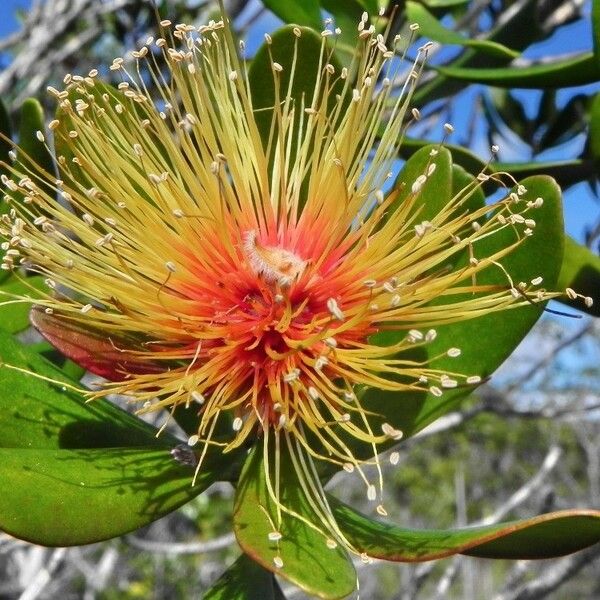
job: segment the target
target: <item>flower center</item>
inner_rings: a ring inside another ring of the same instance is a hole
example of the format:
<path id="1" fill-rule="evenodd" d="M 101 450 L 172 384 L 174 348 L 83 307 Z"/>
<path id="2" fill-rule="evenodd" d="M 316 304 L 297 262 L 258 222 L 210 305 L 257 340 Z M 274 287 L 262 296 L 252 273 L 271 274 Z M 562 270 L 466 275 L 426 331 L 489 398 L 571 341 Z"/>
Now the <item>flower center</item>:
<path id="1" fill-rule="evenodd" d="M 289 250 L 275 246 L 262 245 L 257 238 L 257 234 L 255 230 L 249 230 L 244 237 L 244 250 L 252 268 L 256 274 L 261 276 L 266 282 L 276 284 L 282 287 L 289 287 L 290 284 L 301 276 L 306 267 L 306 262 Z"/>

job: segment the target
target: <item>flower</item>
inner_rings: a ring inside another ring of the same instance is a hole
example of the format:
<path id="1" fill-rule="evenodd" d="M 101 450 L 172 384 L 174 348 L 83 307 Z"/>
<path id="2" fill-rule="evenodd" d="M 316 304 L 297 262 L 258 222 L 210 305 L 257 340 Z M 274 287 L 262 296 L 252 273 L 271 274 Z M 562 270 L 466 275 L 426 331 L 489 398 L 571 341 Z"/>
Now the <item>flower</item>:
<path id="1" fill-rule="evenodd" d="M 463 189 L 431 220 L 419 220 L 418 195 L 437 167 L 437 150 L 400 203 L 400 188 L 384 192 L 404 131 L 411 96 L 426 49 L 422 49 L 399 94 L 395 85 L 402 67 L 394 52 L 362 19 L 352 66 L 348 71 L 332 64 L 328 32 L 322 34 L 319 72 L 312 97 L 295 98 L 281 78 L 299 76 L 296 57 L 290 70 L 271 59 L 275 98 L 267 137 L 262 137 L 245 67 L 239 58 L 230 28 L 222 21 L 198 28 L 162 22 L 164 36 L 134 52 L 132 66 L 119 57 L 110 67 L 124 78 L 116 91 L 99 83 L 96 70 L 85 77 L 67 75 L 64 90 L 49 89 L 59 102 L 59 117 L 50 124 L 56 138 L 61 180 L 38 168 L 13 164 L 13 179 L 3 178 L 11 211 L 3 219 L 4 269 L 20 265 L 45 276 L 49 292 L 36 302 L 31 321 L 63 352 L 108 381 L 91 398 L 119 392 L 140 403 L 139 413 L 193 405 L 198 415 L 198 428 L 188 445 L 203 447 L 198 465 L 209 444 L 222 444 L 224 453 L 256 439 L 284 441 L 308 459 L 321 459 L 362 473 L 362 464 L 345 440 L 352 437 L 376 450 L 380 444 L 400 439 L 402 432 L 387 422 L 376 432 L 359 397 L 364 386 L 399 392 L 419 390 L 441 396 L 445 388 L 478 383 L 478 374 L 445 372 L 399 357 L 400 352 L 432 342 L 436 326 L 548 298 L 541 292 L 515 288 L 507 272 L 507 286 L 478 286 L 477 274 L 509 253 L 518 243 L 476 259 L 477 242 L 509 226 L 527 236 L 536 223 L 522 215 L 535 208 L 517 203 L 522 190 L 495 204 L 469 212 L 463 206 L 478 184 Z M 230 439 L 216 438 L 217 425 L 230 417 Z M 472 256 L 462 267 L 448 268 L 449 260 L 468 251 Z M 396 332 L 393 344 L 378 345 L 375 333 Z M 368 499 L 376 499 L 376 489 L 365 476 Z M 309 33 L 294 27 L 296 41 Z M 447 348 L 448 356 L 458 356 L 460 349 Z M 151 79 L 159 95 L 146 88 Z M 310 469 L 299 470 L 303 481 Z"/>

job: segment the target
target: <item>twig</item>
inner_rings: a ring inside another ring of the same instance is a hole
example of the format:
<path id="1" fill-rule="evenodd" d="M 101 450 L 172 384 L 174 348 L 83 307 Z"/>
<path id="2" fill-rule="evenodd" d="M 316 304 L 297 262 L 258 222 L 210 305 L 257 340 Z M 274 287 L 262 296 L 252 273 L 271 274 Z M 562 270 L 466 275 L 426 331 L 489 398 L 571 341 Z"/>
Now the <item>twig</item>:
<path id="1" fill-rule="evenodd" d="M 491 514 L 480 520 L 471 524 L 474 525 L 488 525 L 497 523 L 510 512 L 529 499 L 541 486 L 544 480 L 547 476 L 558 464 L 562 451 L 558 446 L 552 446 L 548 452 L 538 472 L 514 493 L 501 505 Z M 440 593 L 448 588 L 457 571 L 457 561 L 461 559 L 457 556 L 449 567 L 448 567 L 438 583 L 437 589 Z M 435 567 L 435 563 L 428 563 L 418 567 L 416 571 L 415 584 L 415 590 L 420 589 L 427 578 L 432 572 Z"/>
<path id="2" fill-rule="evenodd" d="M 538 361 L 532 365 L 530 369 L 509 385 L 503 393 L 511 393 L 528 381 L 539 371 L 548 366 L 561 351 L 570 346 L 583 337 L 592 331 L 594 322 L 590 321 L 573 334 L 562 339 L 554 348 Z"/>
<path id="3" fill-rule="evenodd" d="M 235 537 L 233 533 L 229 533 L 220 537 L 204 542 L 192 542 L 186 543 L 164 542 L 144 539 L 133 535 L 124 536 L 124 541 L 133 547 L 144 551 L 174 555 L 189 554 L 198 554 L 212 552 L 229 547 L 235 543 Z"/>
<path id="4" fill-rule="evenodd" d="M 67 551 L 67 548 L 59 548 L 54 550 L 48 562 L 47 566 L 39 570 L 31 582 L 19 597 L 19 600 L 35 600 L 44 590 L 44 589 L 51 580 L 53 574 L 58 568 L 62 562 Z"/>
<path id="5" fill-rule="evenodd" d="M 493 600 L 536 600 L 547 597 L 547 595 L 559 588 L 562 584 L 569 580 L 583 568 L 587 566 L 592 562 L 600 558 L 600 545 L 597 544 L 592 547 L 560 560 L 544 570 L 542 574 L 512 590 L 505 591 L 495 596 Z"/>

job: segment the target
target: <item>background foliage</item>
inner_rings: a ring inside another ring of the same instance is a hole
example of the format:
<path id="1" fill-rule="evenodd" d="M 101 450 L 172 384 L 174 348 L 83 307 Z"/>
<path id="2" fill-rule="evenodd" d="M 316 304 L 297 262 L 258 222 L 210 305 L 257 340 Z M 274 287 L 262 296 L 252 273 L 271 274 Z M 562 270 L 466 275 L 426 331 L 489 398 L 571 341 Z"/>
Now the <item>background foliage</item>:
<path id="1" fill-rule="evenodd" d="M 430 71 L 423 78 L 415 98 L 423 117 L 403 147 L 404 159 L 428 141 L 441 139 L 445 120 L 455 125 L 453 157 L 466 169 L 476 173 L 489 157 L 489 145 L 500 144 L 498 170 L 506 169 L 518 176 L 549 173 L 571 192 L 567 196 L 567 217 L 586 201 L 585 225 L 568 248 L 561 282 L 593 296 L 600 288 L 600 259 L 596 256 L 600 237 L 600 216 L 594 199 L 599 191 L 600 135 L 600 26 L 589 26 L 600 21 L 599 2 L 425 0 L 421 3 L 395 1 L 384 6 L 393 19 L 393 31 L 405 34 L 409 22 L 418 21 L 423 35 L 445 45 L 433 48 Z M 402 447 L 398 465 L 387 489 L 396 501 L 389 518 L 410 527 L 442 527 L 495 522 L 573 506 L 600 507 L 600 386 L 598 324 L 586 315 L 581 319 L 545 317 L 501 372 L 456 412 L 450 413 Z M 6 536 L 0 537 L 0 598 L 148 598 L 195 597 L 205 591 L 237 554 L 229 523 L 233 492 L 228 484 L 218 483 L 174 513 L 140 531 L 111 542 L 73 549 L 42 549 Z M 33 3 L 31 10 L 21 15 L 22 28 L 0 42 L 6 66 L 0 73 L 0 94 L 8 109 L 0 118 L 0 125 L 5 132 L 8 124 L 25 139 L 43 123 L 42 106 L 48 115 L 55 109 L 42 90 L 61 81 L 66 72 L 86 72 L 135 47 L 153 31 L 156 20 L 152 7 L 143 0 L 61 0 Z M 362 596 L 368 598 L 597 598 L 600 594 L 597 576 L 600 548 L 594 547 L 574 556 L 540 563 L 488 562 L 464 556 L 416 566 L 380 564 L 360 569 Z M 236 27 L 253 50 L 262 31 L 273 30 L 281 20 L 321 28 L 323 8 L 349 33 L 348 41 L 363 10 L 377 11 L 377 0 L 239 1 L 228 3 Z M 213 2 L 159 1 L 160 13 L 176 22 L 205 20 L 216 13 Z M 331 484 L 342 499 L 359 507 L 364 500 L 350 477 L 340 473 Z M 21 315 L 4 313 L 1 328 L 37 344 Z M 587 312 L 597 314 L 599 302 Z M 73 365 L 62 365 L 79 376 Z M 26 101 L 32 95 L 42 102 Z M 287 596 L 300 597 L 294 589 Z"/>

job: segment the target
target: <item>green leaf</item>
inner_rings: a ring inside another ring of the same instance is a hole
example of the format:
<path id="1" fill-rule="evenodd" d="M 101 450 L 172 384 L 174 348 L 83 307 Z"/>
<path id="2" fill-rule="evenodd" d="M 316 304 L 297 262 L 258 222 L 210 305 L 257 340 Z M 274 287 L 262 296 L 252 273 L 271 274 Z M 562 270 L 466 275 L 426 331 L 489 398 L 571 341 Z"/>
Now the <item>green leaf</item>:
<path id="1" fill-rule="evenodd" d="M 323 28 L 323 21 L 321 17 L 319 2 L 318 0 L 297 0 L 293 2 L 282 2 L 278 0 L 264 0 L 263 4 L 282 20 L 287 23 L 291 23 L 311 27 L 319 31 Z"/>
<path id="2" fill-rule="evenodd" d="M 594 175 L 597 171 L 593 161 L 589 160 L 572 159 L 563 161 L 518 163 L 498 162 L 487 163 L 468 149 L 457 145 L 445 144 L 446 148 L 451 152 L 454 162 L 473 174 L 477 174 L 483 170 L 488 173 L 501 172 L 509 172 L 518 179 L 536 175 L 548 175 L 554 178 L 561 187 L 567 187 L 580 182 Z M 413 155 L 418 149 L 431 144 L 430 140 L 410 138 L 405 138 L 400 149 L 400 156 L 406 159 Z M 498 185 L 491 180 L 484 186 L 486 190 L 493 191 Z"/>
<path id="3" fill-rule="evenodd" d="M 43 277 L 39 276 L 25 278 L 12 278 L 0 287 L 0 329 L 8 332 L 14 334 L 18 333 L 26 329 L 30 326 L 29 317 L 31 306 L 31 302 L 20 302 L 15 299 L 14 303 L 1 305 L 4 302 L 13 302 L 12 298 L 4 294 L 26 296 L 33 298 L 37 298 L 42 295 L 38 292 L 47 290 Z"/>
<path id="4" fill-rule="evenodd" d="M 595 171 L 594 163 L 590 160 L 571 159 L 569 160 L 560 161 L 515 163 L 509 162 L 499 162 L 493 164 L 492 172 L 507 172 L 519 179 L 536 175 L 546 175 L 552 177 L 562 188 L 569 187 L 587 179 L 593 175 Z"/>
<path id="5" fill-rule="evenodd" d="M 309 594 L 331 599 L 343 598 L 354 591 L 356 580 L 354 569 L 345 551 L 340 546 L 330 550 L 326 544 L 326 536 L 296 517 L 283 513 L 281 524 L 277 526 L 277 513 L 274 501 L 268 492 L 262 446 L 254 447 L 243 468 L 238 485 L 234 508 L 234 529 L 238 542 L 246 554 L 265 568 L 296 584 Z M 286 447 L 282 444 L 280 459 L 280 500 L 282 505 L 318 526 L 321 522 L 303 492 Z M 276 525 L 283 537 L 278 541 L 270 541 L 268 537 Z M 283 568 L 277 569 L 274 563 L 276 556 L 283 560 Z M 276 481 L 272 471 L 269 476 L 271 481 Z"/>
<path id="6" fill-rule="evenodd" d="M 592 52 L 585 52 L 573 58 L 556 60 L 552 62 L 527 66 L 491 68 L 444 67 L 440 66 L 432 67 L 441 74 L 452 78 L 475 83 L 485 83 L 498 87 L 513 87 L 531 89 L 563 88 L 595 83 L 600 79 L 600 66 Z"/>
<path id="7" fill-rule="evenodd" d="M 43 358 L 32 349 L 14 341 L 8 333 L 0 332 L 0 448 L 57 449 L 72 448 L 98 448 L 128 446 L 153 446 L 157 448 L 171 447 L 181 442 L 165 432 L 157 439 L 155 428 L 104 400 L 96 400 L 88 404 L 83 397 L 69 387 L 79 385 L 67 378 L 60 369 Z M 14 370 L 6 365 L 32 372 L 31 374 Z M 35 374 L 52 379 L 55 383 L 38 378 Z"/>
<path id="8" fill-rule="evenodd" d="M 349 65 L 358 40 L 357 33 L 357 26 L 365 9 L 372 16 L 377 15 L 377 8 L 373 11 L 368 9 L 358 0 L 321 0 L 321 4 L 325 10 L 333 16 L 335 22 L 335 26 L 340 28 L 341 32 L 336 43 L 336 49 L 344 51 L 344 55 L 348 58 L 347 63 Z"/>
<path id="9" fill-rule="evenodd" d="M 203 596 L 204 600 L 286 600 L 280 588 L 272 573 L 264 569 L 246 555 L 242 554 L 232 566 L 228 568 L 214 585 Z"/>
<path id="10" fill-rule="evenodd" d="M 540 305 L 517 308 L 498 314 L 491 314 L 460 322 L 437 327 L 437 338 L 413 359 L 425 360 L 429 357 L 444 356 L 430 363 L 433 368 L 470 375 L 489 376 L 508 356 L 533 325 L 541 313 Z M 525 202 L 542 196 L 545 204 L 534 214 L 537 224 L 534 235 L 528 238 L 516 249 L 501 261 L 515 282 L 528 281 L 542 275 L 546 289 L 555 290 L 562 259 L 564 238 L 560 189 L 551 178 L 539 176 L 522 181 L 528 192 L 522 197 Z M 412 435 L 456 406 L 458 402 L 470 392 L 470 388 L 446 390 L 440 398 L 425 393 L 401 394 L 370 388 L 362 394 L 361 403 L 365 409 L 371 410 L 394 427 L 403 431 L 405 437 Z M 477 257 L 491 256 L 497 249 L 511 245 L 517 238 L 512 228 L 506 228 L 494 236 L 479 241 L 475 250 Z M 477 283 L 507 285 L 506 276 L 497 267 L 488 267 L 477 276 Z M 455 359 L 445 356 L 447 349 L 458 345 L 462 354 Z M 372 429 L 379 429 L 373 418 Z"/>
<path id="11" fill-rule="evenodd" d="M 113 537 L 147 524 L 173 510 L 196 495 L 216 480 L 230 477 L 230 471 L 239 461 L 241 452 L 223 456 L 218 448 L 211 448 L 205 458 L 195 486 L 191 485 L 195 469 L 170 455 L 174 448 L 191 464 L 195 459 L 177 439 L 165 432 L 158 439 L 156 429 L 104 400 L 97 400 L 88 404 L 59 369 L 42 358 L 31 349 L 14 342 L 9 334 L 0 332 L 0 477 L 4 492 L 0 501 L 0 529 L 25 540 L 46 545 L 79 545 Z M 31 493 L 36 490 L 44 490 L 43 494 Z M 49 379 L 40 379 L 36 373 Z"/>
<path id="12" fill-rule="evenodd" d="M 558 290 L 562 291 L 568 287 L 585 296 L 590 296 L 595 302 L 591 307 L 587 307 L 581 299 L 571 300 L 567 298 L 560 298 L 562 302 L 597 317 L 600 316 L 600 258 L 586 247 L 579 244 L 570 237 L 566 237 L 564 257 L 557 286 Z"/>
<path id="13" fill-rule="evenodd" d="M 455 32 L 444 27 L 422 4 L 410 0 L 406 2 L 406 13 L 409 20 L 420 25 L 419 34 L 438 42 L 449 45 L 460 45 L 474 48 L 480 51 L 494 56 L 513 59 L 519 56 L 519 53 L 496 42 L 491 41 L 466 38 Z"/>
<path id="14" fill-rule="evenodd" d="M 320 58 L 322 50 L 322 37 L 311 29 L 302 26 L 300 39 L 295 36 L 293 26 L 286 26 L 273 33 L 271 45 L 263 44 L 256 54 L 249 69 L 249 82 L 256 121 L 265 147 L 268 143 L 276 94 L 275 81 L 272 65 L 272 60 L 284 67 L 279 77 L 281 90 L 288 90 L 290 75 L 294 72 L 294 79 L 290 95 L 298 108 L 304 102 L 307 106 L 312 100 L 319 71 Z M 331 94 L 332 98 L 343 89 L 342 82 L 338 80 L 332 87 Z M 328 59 L 339 74 L 341 67 L 333 53 Z M 296 61 L 301 62 L 301 67 L 295 68 Z"/>
<path id="15" fill-rule="evenodd" d="M 144 447 L 140 448 L 105 448 L 70 450 L 26 449 L 0 449 L 0 478 L 4 490 L 0 497 L 0 529 L 21 539 L 48 546 L 65 546 L 87 544 L 115 537 L 143 526 L 171 512 L 196 496 L 221 476 L 226 465 L 225 458 L 221 455 L 203 468 L 192 487 L 193 467 L 181 464 L 172 456 L 168 448 Z"/>
<path id="16" fill-rule="evenodd" d="M 26 166 L 30 166 L 32 161 L 40 167 L 47 173 L 49 178 L 53 177 L 55 173 L 55 167 L 53 158 L 46 145 L 37 138 L 38 131 L 45 135 L 45 130 L 44 111 L 39 101 L 34 98 L 28 98 L 23 103 L 21 107 L 20 125 L 19 132 L 19 147 L 22 152 L 18 153 L 18 158 L 19 162 Z"/>
<path id="17" fill-rule="evenodd" d="M 455 164 L 452 167 L 452 194 L 453 196 L 457 194 L 466 187 L 475 183 L 475 177 L 459 165 Z M 465 204 L 465 208 L 471 211 L 477 210 L 478 209 L 485 205 L 485 195 L 483 189 L 480 187 L 476 187 Z"/>
<path id="18" fill-rule="evenodd" d="M 370 556 L 387 560 L 406 562 L 428 561 L 460 553 L 484 558 L 525 559 L 542 559 L 560 556 L 581 550 L 600 541 L 600 511 L 586 510 L 568 510 L 546 514 L 520 521 L 451 530 L 421 530 L 404 528 L 371 519 L 359 513 L 348 506 L 330 497 L 330 503 L 339 526 L 356 549 Z"/>
<path id="19" fill-rule="evenodd" d="M 515 8 L 500 25 L 488 33 L 487 39 L 517 50 L 523 50 L 542 35 L 538 14 L 538 2 L 534 0 L 526 0 L 513 7 Z M 418 88 L 413 95 L 411 104 L 417 108 L 438 99 L 451 97 L 466 87 L 463 81 L 439 75 Z M 467 47 L 458 58 L 451 63 L 453 68 L 479 68 L 502 67 L 508 64 L 512 60 L 508 57 L 491 56 Z"/>
<path id="20" fill-rule="evenodd" d="M 379 9 L 378 0 L 358 0 L 362 7 L 371 15 L 376 15 Z"/>
<path id="21" fill-rule="evenodd" d="M 387 213 L 391 213 L 413 196 L 412 187 L 418 177 L 426 174 L 429 166 L 434 163 L 437 167 L 420 189 L 414 207 L 420 221 L 432 219 L 450 201 L 452 188 L 452 160 L 450 152 L 444 147 L 429 145 L 418 150 L 406 161 L 394 184 L 394 189 L 400 192 Z M 437 151 L 436 157 L 431 155 L 432 150 Z M 382 219 L 382 226 L 386 219 Z"/>

